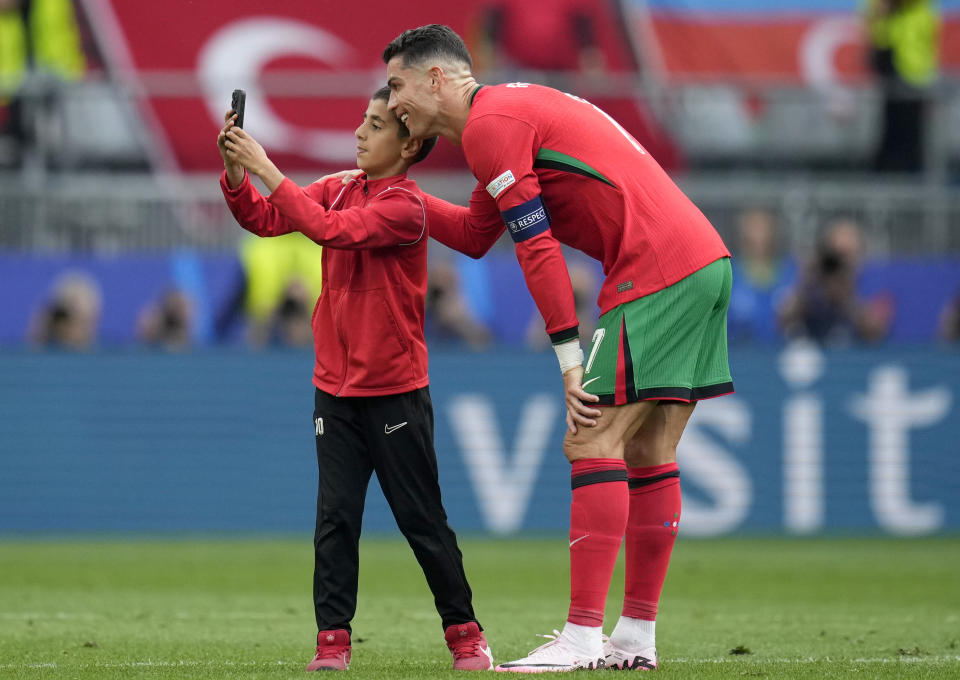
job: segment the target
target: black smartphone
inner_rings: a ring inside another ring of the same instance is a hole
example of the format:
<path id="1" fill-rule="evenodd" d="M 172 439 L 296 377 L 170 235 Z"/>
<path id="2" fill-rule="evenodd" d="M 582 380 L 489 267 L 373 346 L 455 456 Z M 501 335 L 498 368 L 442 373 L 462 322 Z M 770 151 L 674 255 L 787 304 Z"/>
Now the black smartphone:
<path id="1" fill-rule="evenodd" d="M 244 124 L 244 113 L 246 92 L 242 89 L 235 89 L 232 94 L 231 104 L 231 108 L 237 116 L 235 123 L 235 126 L 242 129 Z"/>

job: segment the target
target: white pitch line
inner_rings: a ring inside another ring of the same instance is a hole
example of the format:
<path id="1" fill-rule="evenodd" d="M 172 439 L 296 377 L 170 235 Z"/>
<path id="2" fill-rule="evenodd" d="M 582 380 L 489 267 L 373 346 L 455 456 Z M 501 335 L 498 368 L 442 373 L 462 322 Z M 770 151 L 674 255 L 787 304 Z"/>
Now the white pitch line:
<path id="1" fill-rule="evenodd" d="M 824 657 L 820 658 L 811 657 L 803 658 L 770 658 L 751 655 L 734 655 L 729 658 L 705 658 L 701 659 L 683 658 L 661 658 L 660 661 L 665 665 L 672 663 L 691 664 L 706 663 L 718 663 L 716 664 L 743 662 L 795 664 L 810 664 L 822 662 L 879 664 L 892 663 L 921 663 L 960 662 L 960 655 L 928 656 L 919 656 L 907 655 L 895 657 L 849 658 Z"/>
<path id="2" fill-rule="evenodd" d="M 35 613 L 29 612 L 0 612 L 0 619 L 5 620 L 47 620 L 51 619 L 62 620 L 94 620 L 107 617 L 104 615 L 86 613 L 52 612 Z"/>
<path id="3" fill-rule="evenodd" d="M 144 660 L 146 661 L 59 664 L 54 662 L 27 664 L 0 664 L 0 670 L 14 670 L 46 668 L 95 669 L 126 669 L 146 667 L 210 667 L 214 666 L 243 667 L 263 667 L 293 665 L 300 666 L 299 662 L 293 663 L 286 661 L 257 661 L 239 662 L 227 660 L 194 660 L 162 661 Z M 918 664 L 952 662 L 960 662 L 960 655 L 949 655 L 945 656 L 916 656 L 840 659 L 828 657 L 818 658 L 726 658 L 681 658 L 663 659 L 663 665 L 678 664 L 699 664 L 710 663 L 719 664 L 743 662 L 750 663 L 807 664 L 824 662 L 868 664 L 888 664 L 901 663 Z"/>

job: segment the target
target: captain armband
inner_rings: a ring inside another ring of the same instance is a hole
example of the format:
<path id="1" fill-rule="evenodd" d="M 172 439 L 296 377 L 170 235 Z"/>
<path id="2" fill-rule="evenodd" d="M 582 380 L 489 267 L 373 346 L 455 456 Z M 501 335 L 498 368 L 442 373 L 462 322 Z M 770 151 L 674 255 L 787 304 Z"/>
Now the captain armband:
<path id="1" fill-rule="evenodd" d="M 565 373 L 569 370 L 583 364 L 584 354 L 580 346 L 579 338 L 576 338 L 568 341 L 553 345 L 555 351 L 560 365 L 561 373 Z"/>
<path id="2" fill-rule="evenodd" d="M 527 240 L 547 231 L 550 227 L 550 219 L 539 195 L 524 203 L 513 207 L 501 212 L 503 220 L 512 239 L 517 243 Z"/>

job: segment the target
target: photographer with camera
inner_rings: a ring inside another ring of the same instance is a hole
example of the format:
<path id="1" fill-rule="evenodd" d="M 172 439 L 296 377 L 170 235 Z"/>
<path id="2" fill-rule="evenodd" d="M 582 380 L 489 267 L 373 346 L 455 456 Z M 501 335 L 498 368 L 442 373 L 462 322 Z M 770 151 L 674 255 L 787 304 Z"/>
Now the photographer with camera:
<path id="1" fill-rule="evenodd" d="M 814 256 L 808 264 L 797 287 L 787 298 L 779 311 L 780 327 L 787 338 L 808 338 L 822 345 L 839 346 L 862 343 L 878 343 L 888 336 L 893 314 L 892 300 L 884 294 L 865 301 L 860 295 L 857 286 L 863 247 L 861 230 L 858 224 L 850 218 L 838 218 L 829 225 L 816 249 Z"/>

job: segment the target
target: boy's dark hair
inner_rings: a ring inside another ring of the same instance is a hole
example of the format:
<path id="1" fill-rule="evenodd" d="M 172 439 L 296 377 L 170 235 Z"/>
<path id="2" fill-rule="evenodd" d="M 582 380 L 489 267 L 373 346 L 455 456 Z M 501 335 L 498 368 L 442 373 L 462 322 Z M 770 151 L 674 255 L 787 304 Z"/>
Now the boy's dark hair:
<path id="1" fill-rule="evenodd" d="M 420 150 L 411 162 L 411 165 L 419 162 L 425 159 L 433 149 L 437 142 L 437 136 L 421 140 L 421 146 Z M 388 102 L 391 92 L 389 87 L 384 86 L 376 91 L 370 99 L 377 100 Z M 398 125 L 398 136 L 402 139 L 410 136 L 409 130 L 403 122 L 394 117 Z"/>
<path id="2" fill-rule="evenodd" d="M 392 41 L 385 49 L 382 56 L 385 64 L 398 55 L 403 57 L 402 63 L 406 67 L 419 62 L 428 57 L 450 58 L 464 63 L 472 69 L 472 59 L 464 42 L 456 32 L 446 25 L 431 24 L 412 29 L 406 30 Z"/>
<path id="3" fill-rule="evenodd" d="M 375 101 L 381 101 L 388 102 L 391 92 L 390 88 L 386 86 L 383 86 L 372 95 L 371 99 Z M 409 135 L 409 132 L 401 122 L 400 124 L 403 129 L 400 135 L 401 137 L 405 137 Z"/>

